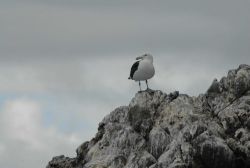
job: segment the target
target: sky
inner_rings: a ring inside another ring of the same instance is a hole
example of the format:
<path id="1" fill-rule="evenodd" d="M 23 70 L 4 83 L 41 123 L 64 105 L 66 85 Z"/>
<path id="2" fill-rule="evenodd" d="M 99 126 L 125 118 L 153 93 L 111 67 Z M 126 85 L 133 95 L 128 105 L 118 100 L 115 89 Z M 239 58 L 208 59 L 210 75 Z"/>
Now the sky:
<path id="1" fill-rule="evenodd" d="M 102 118 L 117 107 L 128 104 L 139 89 L 138 84 L 128 79 L 130 69 L 136 57 L 150 52 L 154 57 L 155 75 L 149 82 L 151 89 L 161 90 L 167 93 L 177 90 L 183 93 L 195 96 L 205 92 L 215 77 L 220 78 L 227 75 L 227 70 L 236 68 L 241 64 L 250 64 L 250 0 L 211 0 L 207 1 L 193 0 L 163 0 L 152 1 L 148 0 L 90 0 L 0 0 L 0 167 L 7 168 L 40 168 L 45 167 L 52 157 L 63 154 L 74 158 L 76 148 L 82 143 L 92 138 L 97 131 L 97 127 Z"/>

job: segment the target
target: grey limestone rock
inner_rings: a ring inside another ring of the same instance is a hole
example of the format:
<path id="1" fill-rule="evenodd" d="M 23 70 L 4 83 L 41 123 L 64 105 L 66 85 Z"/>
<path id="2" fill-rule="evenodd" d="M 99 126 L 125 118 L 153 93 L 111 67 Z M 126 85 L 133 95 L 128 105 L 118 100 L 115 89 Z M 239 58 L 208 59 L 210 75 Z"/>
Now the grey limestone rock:
<path id="1" fill-rule="evenodd" d="M 89 141 L 85 142 L 76 149 L 76 158 L 70 158 L 63 156 L 54 157 L 48 164 L 46 168 L 188 168 L 236 168 L 240 167 L 245 168 L 250 167 L 250 66 L 246 65 L 240 65 L 239 68 L 229 71 L 227 76 L 222 78 L 220 81 L 214 80 L 207 92 L 196 97 L 192 97 L 178 92 L 167 94 L 160 91 L 145 91 L 137 93 L 128 106 L 118 107 L 100 122 L 96 136 Z"/>

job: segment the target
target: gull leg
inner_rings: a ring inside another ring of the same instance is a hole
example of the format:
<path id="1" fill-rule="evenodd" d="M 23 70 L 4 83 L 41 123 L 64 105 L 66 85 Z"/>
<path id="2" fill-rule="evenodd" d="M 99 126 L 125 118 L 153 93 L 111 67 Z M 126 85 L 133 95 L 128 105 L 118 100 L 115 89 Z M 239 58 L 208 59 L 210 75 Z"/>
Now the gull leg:
<path id="1" fill-rule="evenodd" d="M 140 90 L 141 92 L 141 84 L 139 80 L 139 84 Z"/>
<path id="2" fill-rule="evenodd" d="M 148 85 L 148 81 L 146 79 L 147 91 L 149 89 Z"/>
<path id="3" fill-rule="evenodd" d="M 145 83 L 146 82 L 147 87 L 146 91 L 150 93 L 154 93 L 154 91 L 148 87 L 148 81 L 146 79 Z"/>

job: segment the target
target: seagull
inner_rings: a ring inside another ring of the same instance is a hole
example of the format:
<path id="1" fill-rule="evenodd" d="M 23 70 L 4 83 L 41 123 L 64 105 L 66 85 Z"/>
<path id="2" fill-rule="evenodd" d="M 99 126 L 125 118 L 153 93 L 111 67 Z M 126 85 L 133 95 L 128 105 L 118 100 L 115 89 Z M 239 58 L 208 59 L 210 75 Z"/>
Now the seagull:
<path id="1" fill-rule="evenodd" d="M 147 80 L 153 77 L 155 73 L 155 70 L 153 64 L 153 56 L 150 54 L 145 54 L 141 56 L 140 56 L 135 59 L 139 61 L 137 61 L 132 65 L 129 78 L 127 78 L 135 81 L 139 81 L 140 92 L 141 90 L 141 85 L 140 81 L 145 81 L 147 86 L 147 90 L 149 89 L 148 85 L 148 81 Z"/>

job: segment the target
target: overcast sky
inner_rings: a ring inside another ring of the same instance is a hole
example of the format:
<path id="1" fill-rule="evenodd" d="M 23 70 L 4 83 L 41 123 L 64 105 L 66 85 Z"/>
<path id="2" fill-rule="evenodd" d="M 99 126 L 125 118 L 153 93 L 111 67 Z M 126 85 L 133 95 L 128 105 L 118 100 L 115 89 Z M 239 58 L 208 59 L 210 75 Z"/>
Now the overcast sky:
<path id="1" fill-rule="evenodd" d="M 155 77 L 148 82 L 152 89 L 161 90 L 168 93 L 175 90 L 194 96 L 205 92 L 214 78 L 220 78 L 226 75 L 229 69 L 237 68 L 240 63 L 250 64 L 250 0 L 209 0 L 205 1 L 195 0 L 160 0 L 156 1 L 144 0 L 122 0 L 93 0 L 89 1 L 81 0 L 0 0 L 0 167 L 7 168 L 43 168 L 52 157 L 58 155 L 75 156 L 75 149 L 83 142 L 92 138 L 96 132 L 97 126 L 104 116 L 117 107 L 123 105 L 127 105 L 138 90 L 138 84 L 128 79 L 130 68 L 136 57 L 145 53 L 151 53 L 154 57 L 154 63 L 156 71 Z"/>

